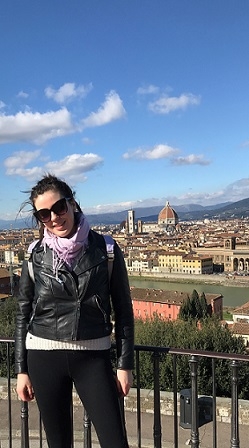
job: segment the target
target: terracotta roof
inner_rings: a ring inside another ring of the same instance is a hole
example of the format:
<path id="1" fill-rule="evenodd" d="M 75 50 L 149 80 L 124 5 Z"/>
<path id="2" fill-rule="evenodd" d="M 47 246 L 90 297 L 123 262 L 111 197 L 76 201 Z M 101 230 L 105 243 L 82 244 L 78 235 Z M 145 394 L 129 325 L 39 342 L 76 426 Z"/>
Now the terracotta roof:
<path id="1" fill-rule="evenodd" d="M 204 260 L 212 258 L 211 256 L 202 254 L 201 255 L 193 254 L 185 254 L 183 258 L 185 259 L 183 260 Z"/>
<path id="2" fill-rule="evenodd" d="M 234 308 L 233 314 L 249 315 L 249 302 L 246 302 L 246 303 L 235 309 Z"/>
<path id="3" fill-rule="evenodd" d="M 180 291 L 172 291 L 155 289 L 131 288 L 131 296 L 132 300 L 139 301 L 146 301 L 158 303 L 165 303 L 181 305 L 188 296 L 191 297 L 191 293 L 184 292 Z M 219 294 L 212 294 L 206 293 L 205 295 L 208 305 L 214 300 L 222 296 Z"/>
<path id="4" fill-rule="evenodd" d="M 1 293 L 0 296 L 0 301 L 7 299 L 7 298 L 11 296 L 9 294 L 5 294 Z"/>
<path id="5" fill-rule="evenodd" d="M 9 278 L 10 276 L 10 274 L 8 270 L 4 268 L 0 268 L 0 278 Z"/>
<path id="6" fill-rule="evenodd" d="M 169 202 L 167 202 L 165 207 L 159 212 L 158 218 L 158 222 L 162 221 L 173 220 L 177 223 L 178 223 L 178 216 L 174 209 L 171 206 L 170 208 Z"/>
<path id="7" fill-rule="evenodd" d="M 232 325 L 231 330 L 234 334 L 243 335 L 249 335 L 249 323 L 241 322 L 236 322 Z"/>

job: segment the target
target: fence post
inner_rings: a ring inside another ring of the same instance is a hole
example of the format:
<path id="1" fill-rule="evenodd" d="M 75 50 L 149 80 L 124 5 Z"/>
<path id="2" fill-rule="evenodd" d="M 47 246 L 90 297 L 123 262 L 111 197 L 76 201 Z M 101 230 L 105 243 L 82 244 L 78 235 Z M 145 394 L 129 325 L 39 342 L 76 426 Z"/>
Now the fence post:
<path id="1" fill-rule="evenodd" d="M 159 375 L 159 365 L 160 355 L 158 352 L 154 352 L 153 354 L 154 368 L 154 428 L 153 432 L 154 440 L 154 448 L 161 448 L 161 440 L 162 436 L 161 429 L 161 421 L 160 400 L 160 396 Z"/>
<path id="2" fill-rule="evenodd" d="M 84 410 L 84 448 L 91 448 L 92 446 L 91 429 L 91 422 L 85 409 Z"/>
<path id="3" fill-rule="evenodd" d="M 217 448 L 217 426 L 216 407 L 216 381 L 215 364 L 215 360 L 216 359 L 212 358 L 212 390 L 213 398 L 212 402 L 213 406 L 213 430 L 213 448 Z"/>
<path id="4" fill-rule="evenodd" d="M 137 386 L 136 384 L 137 392 L 137 442 L 138 448 L 141 448 L 141 401 L 141 395 L 140 376 L 140 359 L 139 354 L 140 354 L 139 350 L 136 350 L 136 380 Z"/>
<path id="5" fill-rule="evenodd" d="M 177 366 L 176 355 L 172 355 L 173 357 L 172 365 L 173 367 L 173 387 L 174 407 L 174 446 L 177 448 L 178 446 L 178 430 L 177 426 L 178 422 L 177 409 Z"/>
<path id="6" fill-rule="evenodd" d="M 9 427 L 9 448 L 12 448 L 12 427 L 11 408 L 11 380 L 10 367 L 11 369 L 10 362 L 10 343 L 7 343 L 7 372 L 8 390 L 8 409 Z"/>
<path id="7" fill-rule="evenodd" d="M 29 448 L 29 433 L 28 414 L 28 402 L 21 401 L 21 448 Z"/>
<path id="8" fill-rule="evenodd" d="M 231 408 L 231 448 L 239 448 L 240 446 L 239 435 L 239 426 L 238 405 L 238 368 L 239 364 L 238 361 L 233 360 L 231 363 L 232 379 L 231 377 L 232 387 Z"/>
<path id="9" fill-rule="evenodd" d="M 191 356 L 189 363 L 190 363 L 191 377 L 191 382 L 192 404 L 192 410 L 191 408 L 192 413 L 191 428 L 191 447 L 194 448 L 198 448 L 199 446 L 198 413 L 198 399 L 197 378 L 198 356 Z"/>

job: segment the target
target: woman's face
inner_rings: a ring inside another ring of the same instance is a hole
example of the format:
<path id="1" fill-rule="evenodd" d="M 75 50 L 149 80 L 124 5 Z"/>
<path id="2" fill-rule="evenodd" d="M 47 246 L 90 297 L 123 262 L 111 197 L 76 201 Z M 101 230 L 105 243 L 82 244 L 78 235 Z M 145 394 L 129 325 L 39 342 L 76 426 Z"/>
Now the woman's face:
<path id="1" fill-rule="evenodd" d="M 64 238 L 68 238 L 72 236 L 75 232 L 74 207 L 74 205 L 67 201 L 67 205 L 68 209 L 66 213 L 62 215 L 57 215 L 51 210 L 51 219 L 47 222 L 43 225 L 51 232 L 57 236 Z M 44 209 L 48 209 L 50 210 L 57 201 L 64 197 L 58 192 L 50 190 L 38 196 L 34 201 L 34 205 L 37 211 Z"/>

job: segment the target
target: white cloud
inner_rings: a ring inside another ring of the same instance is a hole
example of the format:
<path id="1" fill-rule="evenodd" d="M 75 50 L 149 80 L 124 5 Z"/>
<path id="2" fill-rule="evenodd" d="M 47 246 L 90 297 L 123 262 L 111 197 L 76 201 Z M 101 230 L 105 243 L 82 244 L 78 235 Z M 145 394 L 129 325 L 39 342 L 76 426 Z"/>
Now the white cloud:
<path id="1" fill-rule="evenodd" d="M 249 198 L 249 178 L 243 178 L 239 180 L 238 180 L 233 183 L 229 184 L 224 190 L 224 193 L 228 199 L 226 200 L 233 201 L 238 201 L 244 198 Z"/>
<path id="2" fill-rule="evenodd" d="M 83 119 L 80 125 L 73 124 L 71 114 L 67 108 L 63 107 L 57 111 L 51 111 L 43 113 L 35 112 L 28 110 L 18 112 L 16 115 L 10 115 L 0 114 L 0 144 L 20 142 L 31 142 L 37 144 L 42 144 L 51 139 L 70 134 L 75 132 L 79 132 L 88 127 L 100 126 L 124 117 L 126 113 L 121 100 L 116 92 L 112 91 L 106 97 L 106 99 L 97 112 L 92 112 L 87 118 Z M 4 107 L 4 103 L 0 101 L 0 107 Z M 61 92 L 61 96 L 66 96 L 65 92 Z"/>
<path id="3" fill-rule="evenodd" d="M 203 155 L 197 155 L 191 154 L 187 156 L 180 156 L 176 158 L 172 158 L 171 161 L 172 164 L 175 165 L 181 166 L 186 165 L 204 165 L 202 166 L 209 165 L 211 162 L 209 160 L 205 160 Z"/>
<path id="4" fill-rule="evenodd" d="M 90 152 L 85 154 L 74 154 L 67 156 L 63 159 L 59 161 L 48 162 L 45 166 L 46 171 L 52 172 L 59 177 L 64 177 L 75 182 L 81 182 L 86 180 L 85 173 L 93 170 L 103 164 L 103 159 L 99 156 Z"/>
<path id="5" fill-rule="evenodd" d="M 63 159 L 54 161 L 49 161 L 42 166 L 40 165 L 34 166 L 29 168 L 28 165 L 34 162 L 42 161 L 41 153 L 40 149 L 35 151 L 24 151 L 16 152 L 11 156 L 4 160 L 4 165 L 6 168 L 6 174 L 10 176 L 20 176 L 25 178 L 28 180 L 35 180 L 46 172 L 51 172 L 60 177 L 64 177 L 75 182 L 81 182 L 86 180 L 85 173 L 93 170 L 98 167 L 103 163 L 103 159 L 99 156 L 93 153 L 81 154 L 74 154 L 67 156 Z"/>
<path id="6" fill-rule="evenodd" d="M 161 96 L 160 98 L 155 101 L 149 103 L 148 107 L 153 113 L 160 114 L 168 114 L 171 112 L 178 110 L 185 110 L 188 106 L 193 105 L 199 105 L 200 103 L 200 96 L 196 96 L 192 94 L 188 93 L 190 94 L 183 94 L 178 97 L 170 97 L 166 95 Z"/>
<path id="7" fill-rule="evenodd" d="M 249 178 L 242 178 L 228 185 L 223 188 L 213 191 L 203 192 L 190 192 L 184 193 L 178 196 L 170 196 L 167 198 L 172 206 L 175 205 L 180 205 L 190 203 L 200 204 L 205 206 L 210 205 L 215 205 L 220 203 L 231 202 L 235 202 L 239 201 L 243 199 L 249 198 Z"/>
<path id="8" fill-rule="evenodd" d="M 11 172 L 11 171 L 17 169 L 15 168 L 23 167 L 27 165 L 37 159 L 40 155 L 41 151 L 37 149 L 38 150 L 30 151 L 22 151 L 16 152 L 11 156 L 5 159 L 4 164 L 4 165 L 7 169 L 7 174 L 16 174 Z"/>
<path id="9" fill-rule="evenodd" d="M 83 128 L 93 127 L 100 126 L 107 124 L 111 122 L 125 117 L 126 113 L 122 101 L 119 96 L 115 91 L 111 91 L 106 96 L 105 100 L 96 112 L 92 112 L 89 116 L 82 120 Z"/>
<path id="10" fill-rule="evenodd" d="M 241 146 L 244 148 L 245 148 L 249 147 L 249 140 L 244 142 L 243 142 Z"/>
<path id="11" fill-rule="evenodd" d="M 6 104 L 2 101 L 0 99 L 0 109 L 1 109 L 5 108 Z"/>
<path id="12" fill-rule="evenodd" d="M 91 145 L 93 143 L 93 139 L 92 141 L 89 137 L 85 137 L 83 138 L 82 139 L 82 143 L 85 145 Z"/>
<path id="13" fill-rule="evenodd" d="M 179 150 L 163 144 L 159 144 L 148 150 L 146 150 L 139 148 L 134 151 L 124 153 L 123 156 L 124 159 L 155 160 L 157 159 L 168 158 L 173 155 L 177 153 Z"/>
<path id="14" fill-rule="evenodd" d="M 158 93 L 159 89 L 157 86 L 150 84 L 152 85 L 142 86 L 144 87 L 139 87 L 137 90 L 137 94 L 141 95 L 154 94 Z"/>
<path id="15" fill-rule="evenodd" d="M 171 204 L 179 205 L 188 204 L 200 204 L 205 206 L 208 205 L 214 205 L 218 203 L 230 201 L 226 198 L 224 196 L 224 190 L 221 190 L 213 192 L 209 193 L 205 192 L 195 192 L 197 193 L 188 192 L 177 197 L 169 197 L 169 200 Z"/>
<path id="16" fill-rule="evenodd" d="M 41 151 L 39 149 L 34 151 L 22 151 L 16 152 L 11 156 L 5 159 L 4 164 L 6 168 L 6 174 L 10 176 L 19 176 L 27 178 L 32 180 L 38 176 L 42 175 L 42 169 L 39 167 L 35 167 L 27 168 L 27 164 L 28 165 L 38 159 L 40 155 Z"/>
<path id="17" fill-rule="evenodd" d="M 76 98 L 82 98 L 86 96 L 92 89 L 93 87 L 92 82 L 87 85 L 82 85 L 76 86 L 75 83 L 65 83 L 65 84 L 61 86 L 58 90 L 56 90 L 51 87 L 47 87 L 45 90 L 45 94 L 47 98 L 53 99 L 56 103 L 63 104 L 72 100 Z"/>
<path id="18" fill-rule="evenodd" d="M 28 98 L 29 96 L 29 94 L 23 91 L 19 91 L 21 92 L 18 92 L 17 97 L 20 98 Z"/>
<path id="19" fill-rule="evenodd" d="M 140 201 L 127 201 L 123 202 L 115 203 L 104 204 L 100 204 L 95 206 L 89 207 L 84 208 L 84 212 L 87 214 L 93 214 L 110 213 L 117 212 L 125 210 L 128 210 L 138 206 L 138 207 L 142 207 L 144 205 L 138 205 Z"/>
<path id="20" fill-rule="evenodd" d="M 53 111 L 44 113 L 33 113 L 28 111 L 24 112 L 19 112 L 15 115 L 0 115 L 0 144 L 22 141 L 28 141 L 38 144 L 43 143 L 50 139 L 69 134 L 74 130 L 71 121 L 71 114 L 65 107 L 59 110 L 54 112 Z"/>

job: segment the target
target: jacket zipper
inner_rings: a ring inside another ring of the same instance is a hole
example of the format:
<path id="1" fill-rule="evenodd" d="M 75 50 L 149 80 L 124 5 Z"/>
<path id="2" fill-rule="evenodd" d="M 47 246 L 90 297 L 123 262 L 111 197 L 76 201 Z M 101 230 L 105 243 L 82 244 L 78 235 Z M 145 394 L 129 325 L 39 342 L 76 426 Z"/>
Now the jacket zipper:
<path id="1" fill-rule="evenodd" d="M 75 297 L 77 300 L 76 310 L 75 317 L 75 322 L 74 329 L 72 332 L 72 340 L 76 340 L 77 335 L 77 331 L 79 319 L 80 309 L 80 301 L 78 297 L 78 292 L 75 281 L 72 275 L 68 272 L 67 271 L 67 276 L 70 275 L 74 288 L 74 293 Z M 60 284 L 64 284 L 63 280 L 62 280 L 59 278 L 47 273 L 43 271 L 40 273 L 47 277 L 53 279 L 51 280 L 55 280 Z M 89 281 L 88 279 L 87 286 Z"/>
<path id="2" fill-rule="evenodd" d="M 43 275 L 48 277 L 52 279 L 57 281 L 59 284 L 63 284 L 63 281 L 57 277 L 56 277 L 45 272 L 41 271 L 41 275 L 42 273 Z"/>
<path id="3" fill-rule="evenodd" d="M 28 328 L 29 330 L 31 326 L 35 316 L 37 307 L 39 300 L 39 296 L 35 304 L 34 308 L 32 312 L 32 314 L 28 323 Z"/>
<path id="4" fill-rule="evenodd" d="M 75 340 L 77 339 L 77 333 L 79 320 L 80 312 L 80 308 L 81 302 L 78 297 L 77 300 L 77 306 L 75 320 L 75 325 L 74 332 L 72 335 L 72 339 Z M 85 292 L 87 289 L 90 281 L 91 275 L 90 273 L 92 269 L 100 264 L 101 263 L 96 263 L 95 265 L 91 266 L 91 270 L 88 269 L 82 273 L 86 272 L 90 272 L 89 273 L 88 279 L 84 286 L 84 290 L 82 292 L 82 297 L 84 296 Z M 102 313 L 103 314 L 105 323 L 107 323 L 107 317 L 105 312 L 101 307 L 96 296 L 96 302 L 98 307 Z M 103 257 L 102 263 L 103 262 L 105 261 L 107 257 Z M 77 298 L 78 296 L 78 291 L 77 293 Z"/>
<path id="5" fill-rule="evenodd" d="M 74 329 L 72 333 L 72 340 L 76 340 L 77 338 L 78 322 L 79 324 L 80 308 L 81 302 L 79 299 L 78 289 L 77 289 L 75 281 L 72 275 L 68 272 L 67 271 L 67 275 L 70 275 L 73 281 L 74 287 L 75 296 L 77 299 L 77 304 L 75 316 L 75 324 Z M 108 321 L 106 313 L 99 303 L 97 297 L 96 298 L 96 302 L 97 306 L 102 313 L 104 317 L 104 322 L 107 323 Z M 58 283 L 63 284 L 64 282 L 60 279 L 45 272 L 40 272 L 44 275 L 48 277 L 57 281 Z M 87 290 L 91 276 L 90 273 L 87 281 L 84 286 L 84 291 L 82 292 L 82 296 L 84 296 L 84 292 Z M 91 269 L 98 265 L 99 263 L 91 267 Z M 106 256 L 103 260 L 103 263 L 106 258 Z"/>
<path id="6" fill-rule="evenodd" d="M 105 311 L 101 305 L 100 304 L 98 300 L 98 296 L 97 295 L 95 301 L 97 306 L 103 315 L 104 317 L 105 324 L 107 324 L 108 318 L 107 320 L 107 315 Z"/>
<path id="7" fill-rule="evenodd" d="M 78 290 L 75 283 L 74 279 L 73 279 L 75 286 L 75 291 L 77 299 L 77 304 L 75 316 L 75 324 L 74 329 L 72 335 L 72 340 L 76 340 L 77 338 L 78 325 L 79 323 L 80 313 L 81 301 L 79 298 Z M 87 281 L 84 286 L 84 290 L 85 292 L 87 288 L 90 280 L 90 273 L 87 280 Z"/>

